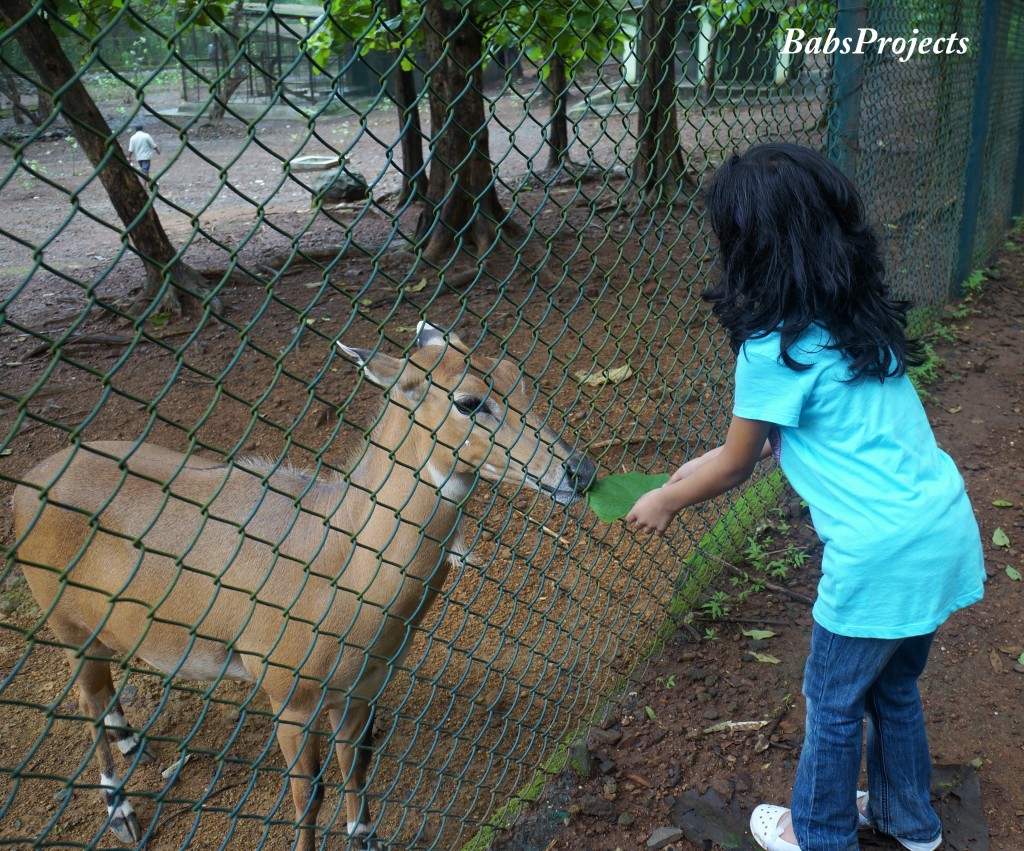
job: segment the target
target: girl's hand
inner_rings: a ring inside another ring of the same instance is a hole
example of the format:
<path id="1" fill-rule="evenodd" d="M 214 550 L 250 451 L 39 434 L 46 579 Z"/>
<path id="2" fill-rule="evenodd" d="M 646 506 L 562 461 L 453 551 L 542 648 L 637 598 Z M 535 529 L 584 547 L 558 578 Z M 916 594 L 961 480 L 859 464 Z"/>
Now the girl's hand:
<path id="1" fill-rule="evenodd" d="M 724 493 L 747 479 L 757 461 L 772 453 L 768 439 L 771 423 L 734 417 L 725 444 L 712 450 L 680 467 L 663 487 L 647 493 L 636 502 L 625 521 L 640 530 L 664 535 L 673 518 L 683 509 Z"/>
<path id="2" fill-rule="evenodd" d="M 625 519 L 626 523 L 634 525 L 638 530 L 657 534 L 664 535 L 669 525 L 678 513 L 665 491 L 667 485 L 649 492 L 639 499 Z"/>
<path id="3" fill-rule="evenodd" d="M 712 460 L 723 451 L 723 447 L 717 447 L 700 456 L 696 457 L 685 463 L 675 472 L 670 477 L 668 484 L 673 484 L 691 475 L 702 466 Z"/>

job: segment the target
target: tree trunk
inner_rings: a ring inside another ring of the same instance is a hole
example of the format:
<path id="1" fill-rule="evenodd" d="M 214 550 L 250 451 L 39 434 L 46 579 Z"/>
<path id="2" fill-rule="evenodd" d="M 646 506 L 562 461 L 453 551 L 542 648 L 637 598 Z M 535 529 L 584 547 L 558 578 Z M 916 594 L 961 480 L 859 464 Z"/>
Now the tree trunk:
<path id="1" fill-rule="evenodd" d="M 35 114 L 24 106 L 16 78 L 7 66 L 0 64 L 0 91 L 11 100 L 13 113 L 17 126 L 25 123 L 26 117 L 35 126 L 39 126 L 40 121 Z"/>
<path id="2" fill-rule="evenodd" d="M 497 238 L 499 222 L 508 227 L 507 216 L 498 199 L 494 184 L 494 170 L 490 155 L 482 89 L 482 33 L 465 4 L 450 4 L 444 0 L 425 0 L 424 43 L 428 69 L 427 80 L 431 120 L 431 153 L 426 205 L 420 215 L 415 236 L 425 259 L 437 265 L 462 248 L 471 247 L 477 257 L 482 257 Z"/>
<path id="3" fill-rule="evenodd" d="M 677 88 L 675 66 L 675 54 L 679 23 L 673 0 L 647 0 L 642 14 L 641 31 L 641 76 L 637 97 L 639 119 L 637 150 L 632 171 L 632 180 L 642 206 L 651 209 L 670 206 L 678 200 L 684 188 L 685 170 L 677 118 Z"/>
<path id="4" fill-rule="evenodd" d="M 197 298 L 205 280 L 193 269 L 175 258 L 176 252 L 169 240 L 151 203 L 149 194 L 128 162 L 103 116 L 76 73 L 48 22 L 30 0 L 5 0 L 0 6 L 0 16 L 19 44 L 38 75 L 42 86 L 50 91 L 61 90 L 60 109 L 77 141 L 95 168 L 102 183 L 128 236 L 145 265 L 147 278 L 144 296 L 151 302 L 162 295 L 163 307 L 180 313 L 182 309 L 181 293 Z"/>
<path id="5" fill-rule="evenodd" d="M 549 72 L 546 85 L 552 95 L 550 120 L 546 130 L 547 143 L 549 151 L 547 170 L 553 171 L 567 164 L 569 157 L 569 142 L 567 113 L 568 83 L 565 62 L 561 56 L 554 52 L 548 62 Z"/>
<path id="6" fill-rule="evenodd" d="M 246 80 L 251 66 L 246 56 L 242 56 L 232 67 L 231 62 L 242 49 L 242 36 L 244 0 L 236 0 L 232 9 L 231 18 L 227 34 L 221 34 L 215 38 L 219 60 L 218 66 L 229 70 L 226 77 L 217 81 L 215 100 L 209 116 L 211 121 L 218 122 L 224 118 L 227 104 L 236 91 Z"/>
<path id="7" fill-rule="evenodd" d="M 416 200 L 426 196 L 428 184 L 423 153 L 423 136 L 414 73 L 401 67 L 401 51 L 396 51 L 394 69 L 392 73 L 393 99 L 398 110 L 399 132 L 402 154 L 402 185 L 398 200 L 400 206 L 411 199 Z M 394 33 L 399 41 L 404 41 L 404 29 L 401 23 L 401 0 L 386 0 L 386 13 L 389 20 L 399 20 L 398 28 Z"/>

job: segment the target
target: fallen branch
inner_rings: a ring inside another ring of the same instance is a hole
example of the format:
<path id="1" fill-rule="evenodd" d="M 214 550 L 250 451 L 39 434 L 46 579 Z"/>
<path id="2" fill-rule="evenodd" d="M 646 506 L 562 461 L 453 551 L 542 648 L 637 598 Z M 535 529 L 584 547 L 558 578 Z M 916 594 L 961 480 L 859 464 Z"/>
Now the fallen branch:
<path id="1" fill-rule="evenodd" d="M 779 626 L 790 626 L 791 622 L 778 619 L 750 618 L 722 617 L 701 617 L 695 616 L 691 619 L 698 622 L 719 623 L 730 623 L 737 624 L 752 623 Z"/>
<path id="2" fill-rule="evenodd" d="M 390 242 L 373 245 L 364 245 L 351 241 L 343 243 L 325 246 L 320 248 L 295 248 L 272 256 L 260 262 L 256 268 L 261 271 L 270 270 L 273 276 L 279 274 L 282 269 L 303 264 L 326 264 L 347 256 L 351 252 L 357 252 L 366 257 L 376 256 L 388 246 Z"/>
<path id="3" fill-rule="evenodd" d="M 780 710 L 777 712 L 768 729 L 758 735 L 754 748 L 755 752 L 760 753 L 766 751 L 772 744 L 771 739 L 783 719 L 789 711 L 789 704 L 785 701 Z"/>
<path id="4" fill-rule="evenodd" d="M 94 332 L 83 334 L 73 335 L 65 340 L 39 344 L 25 355 L 26 360 L 52 350 L 58 343 L 61 349 L 73 345 L 90 345 L 95 344 L 118 345 L 130 345 L 135 342 L 142 343 L 148 343 L 157 340 L 163 340 L 192 333 L 194 329 L 184 329 L 146 337 L 138 337 L 134 335 L 123 335 Z"/>

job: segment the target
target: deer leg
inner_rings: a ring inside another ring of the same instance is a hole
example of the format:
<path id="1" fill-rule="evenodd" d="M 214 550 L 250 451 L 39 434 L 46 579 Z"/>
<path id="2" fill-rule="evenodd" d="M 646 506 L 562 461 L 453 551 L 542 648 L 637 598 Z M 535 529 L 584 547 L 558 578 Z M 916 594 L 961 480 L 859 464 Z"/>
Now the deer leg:
<path id="1" fill-rule="evenodd" d="M 296 827 L 298 832 L 295 848 L 299 851 L 314 851 L 317 819 L 323 797 L 320 756 L 320 734 L 311 729 L 317 716 L 288 709 L 281 709 L 275 704 L 274 708 L 277 715 L 277 737 L 288 767 L 291 789 L 296 811 Z"/>
<path id="2" fill-rule="evenodd" d="M 96 719 L 97 725 L 94 755 L 100 770 L 100 785 L 108 816 L 107 825 L 120 841 L 127 844 L 137 844 L 142 836 L 135 810 L 123 793 L 123 783 L 117 773 L 108 740 L 107 716 L 121 709 L 116 700 L 108 660 L 111 652 L 98 642 L 93 642 L 82 656 L 69 649 L 68 654 L 78 683 L 80 713 L 87 717 Z M 122 711 L 119 716 L 123 734 L 124 719 Z M 113 703 L 117 710 L 108 711 Z"/>
<path id="3" fill-rule="evenodd" d="M 154 752 L 148 744 L 144 743 L 140 735 L 129 727 L 119 700 L 115 699 L 114 706 L 103 717 L 103 724 L 106 730 L 107 738 L 115 745 L 127 761 L 137 760 L 139 764 L 148 764 L 154 762 L 156 757 Z"/>
<path id="4" fill-rule="evenodd" d="M 368 703 L 356 702 L 349 704 L 348 709 L 330 709 L 329 714 L 335 738 L 335 749 L 342 776 L 346 797 L 347 827 L 350 838 L 361 842 L 361 847 L 369 851 L 384 851 L 384 845 L 373 835 L 371 814 L 365 797 L 365 791 L 368 768 L 372 753 L 372 734 L 375 711 Z"/>

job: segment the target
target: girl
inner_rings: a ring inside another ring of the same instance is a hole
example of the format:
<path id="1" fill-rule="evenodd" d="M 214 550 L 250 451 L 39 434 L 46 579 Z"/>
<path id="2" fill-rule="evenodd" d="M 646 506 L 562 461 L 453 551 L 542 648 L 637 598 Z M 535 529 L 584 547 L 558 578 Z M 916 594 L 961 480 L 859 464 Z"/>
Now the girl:
<path id="1" fill-rule="evenodd" d="M 806 700 L 805 738 L 790 809 L 761 804 L 750 817 L 753 836 L 768 851 L 849 851 L 857 848 L 857 827 L 871 824 L 913 851 L 931 851 L 941 844 L 941 824 L 930 804 L 930 761 L 917 683 L 937 628 L 952 612 L 981 598 L 984 572 L 979 531 L 962 480 L 952 460 L 939 449 L 905 368 L 921 362 L 921 345 L 905 336 L 907 304 L 888 295 L 879 248 L 856 190 L 836 167 L 814 151 L 788 144 L 766 144 L 724 163 L 706 194 L 706 211 L 720 248 L 721 281 L 705 293 L 737 354 L 733 416 L 725 444 L 683 465 L 664 487 L 640 498 L 626 519 L 640 529 L 662 534 L 678 511 L 727 491 L 747 478 L 758 460 L 774 453 L 791 484 L 809 505 L 824 551 L 803 689 Z M 856 792 L 866 715 L 868 793 Z"/>

